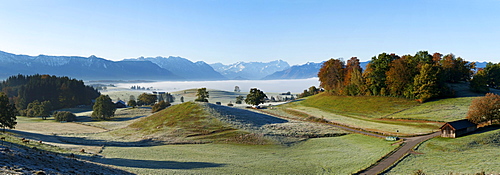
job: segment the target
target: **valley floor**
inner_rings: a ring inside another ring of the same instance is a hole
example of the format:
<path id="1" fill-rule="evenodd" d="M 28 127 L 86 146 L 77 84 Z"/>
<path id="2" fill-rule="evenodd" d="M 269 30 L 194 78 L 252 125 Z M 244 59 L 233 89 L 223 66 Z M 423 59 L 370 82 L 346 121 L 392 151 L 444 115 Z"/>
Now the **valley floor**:
<path id="1" fill-rule="evenodd" d="M 441 100 L 420 105 L 409 102 L 394 100 L 386 105 L 393 107 L 375 112 L 367 108 L 363 114 L 356 110 L 328 107 L 332 105 L 322 102 L 320 96 L 315 96 L 316 103 L 299 101 L 259 110 L 244 110 L 244 105 L 234 108 L 209 104 L 199 106 L 208 110 L 210 119 L 216 119 L 231 126 L 220 133 L 206 129 L 207 135 L 192 135 L 183 139 L 174 139 L 170 142 L 156 139 L 161 135 L 151 133 L 164 129 L 170 133 L 162 136 L 171 136 L 185 132 L 189 124 L 168 128 L 166 124 L 143 131 L 128 126 L 151 115 L 149 108 L 119 109 L 112 121 L 94 121 L 89 118 L 91 111 L 80 110 L 75 112 L 78 116 L 78 122 L 62 123 L 34 118 L 18 117 L 18 125 L 6 135 L 8 143 L 18 145 L 12 153 L 7 152 L 4 145 L 0 151 L 3 155 L 16 156 L 30 154 L 32 147 L 61 156 L 59 160 L 64 161 L 72 153 L 76 158 L 71 160 L 95 163 L 99 166 L 103 165 L 103 172 L 122 171 L 114 174 L 123 174 L 129 172 L 139 174 L 351 174 L 367 168 L 398 147 L 396 142 L 349 132 L 310 121 L 320 119 L 357 129 L 375 133 L 399 136 L 425 134 L 437 131 L 442 122 L 463 118 L 463 112 L 474 97 Z M 483 171 L 490 173 L 499 173 L 498 164 L 500 146 L 498 142 L 500 128 L 496 126 L 480 130 L 478 133 L 455 139 L 435 138 L 423 143 L 401 161 L 386 172 L 390 174 L 411 174 L 419 170 L 432 174 L 461 173 L 475 173 Z M 274 139 L 273 143 L 251 145 L 242 143 L 208 140 L 211 133 L 215 136 L 226 136 L 231 133 L 256 133 Z M 58 171 L 30 165 L 18 171 L 14 168 L 4 167 L 4 172 L 15 172 Z M 217 92 L 224 95 L 219 101 L 228 101 L 240 94 L 229 92 Z M 26 138 L 33 141 L 25 145 L 20 142 L 19 138 Z M 275 136 L 295 138 L 276 140 Z M 266 115 L 271 113 L 282 118 Z M 195 139 L 205 139 L 198 143 Z M 365 107 L 372 106 L 368 102 Z M 59 172 L 67 172 L 70 168 Z M 186 98 L 191 93 L 186 92 Z M 317 139 L 312 136 L 322 136 Z M 33 160 L 35 165 L 39 160 Z M 36 143 L 43 140 L 43 144 Z M 81 168 L 75 165 L 74 169 Z M 196 123 L 200 121 L 188 121 Z"/>

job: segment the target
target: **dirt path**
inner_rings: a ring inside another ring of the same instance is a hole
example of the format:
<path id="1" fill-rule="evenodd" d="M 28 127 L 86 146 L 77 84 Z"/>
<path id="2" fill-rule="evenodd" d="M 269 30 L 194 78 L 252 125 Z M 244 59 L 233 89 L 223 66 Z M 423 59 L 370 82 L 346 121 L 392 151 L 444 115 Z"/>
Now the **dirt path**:
<path id="1" fill-rule="evenodd" d="M 369 136 L 381 138 L 385 138 L 386 136 L 370 132 L 367 132 L 344 126 L 335 124 L 336 123 L 331 122 L 329 123 L 321 123 L 324 124 L 332 126 L 339 128 L 343 130 L 349 131 L 355 133 L 361 134 Z M 288 119 L 286 120 L 291 120 L 304 121 L 296 118 L 291 118 L 274 114 L 269 112 L 263 111 L 258 111 L 258 112 L 273 116 L 279 118 Z M 292 109 L 300 112 L 306 113 L 306 112 L 300 110 Z M 311 115 L 312 117 L 312 115 L 308 113 L 306 114 Z"/>
<path id="2" fill-rule="evenodd" d="M 435 132 L 431 134 L 427 135 L 412 137 L 403 138 L 404 140 L 404 145 L 387 157 L 371 166 L 367 169 L 360 172 L 357 174 L 366 175 L 375 175 L 380 173 L 385 170 L 391 166 L 407 154 L 418 144 L 431 138 L 439 136 L 441 134 L 439 130 L 439 132 Z M 337 125 L 330 123 L 326 125 L 334 126 L 338 128 L 356 133 L 381 138 L 385 138 L 386 136 L 368 132 L 358 130 L 343 126 Z M 281 118 L 292 119 L 290 118 L 281 116 L 266 112 L 266 114 Z"/>
<path id="3" fill-rule="evenodd" d="M 375 175 L 380 173 L 388 168 L 407 154 L 418 144 L 431 138 L 439 136 L 442 133 L 438 132 L 436 132 L 429 135 L 421 136 L 406 138 L 404 140 L 405 145 L 404 145 L 398 150 L 388 157 L 385 158 L 381 161 L 367 169 L 359 173 L 359 174 L 364 175 Z"/>

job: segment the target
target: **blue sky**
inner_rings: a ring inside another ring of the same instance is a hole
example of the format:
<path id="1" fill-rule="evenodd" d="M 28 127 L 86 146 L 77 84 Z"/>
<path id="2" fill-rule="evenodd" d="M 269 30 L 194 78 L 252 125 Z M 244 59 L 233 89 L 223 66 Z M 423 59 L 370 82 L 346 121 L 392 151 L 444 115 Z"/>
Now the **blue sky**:
<path id="1" fill-rule="evenodd" d="M 348 58 L 356 56 L 364 62 L 382 52 L 396 53 L 400 55 L 413 54 L 422 49 L 430 52 L 453 53 L 467 60 L 500 62 L 500 0 L 413 0 L 409 1 L 395 0 L 388 1 L 360 0 L 353 1 L 315 0 L 189 0 L 182 1 L 157 0 L 126 1 L 120 0 L 0 0 L 0 50 L 16 54 L 37 55 L 42 54 L 51 55 L 88 56 L 92 55 L 113 60 L 143 56 L 180 56 L 193 61 L 232 63 L 239 61 L 265 61 L 281 59 L 293 64 L 324 61 L 330 58 Z"/>

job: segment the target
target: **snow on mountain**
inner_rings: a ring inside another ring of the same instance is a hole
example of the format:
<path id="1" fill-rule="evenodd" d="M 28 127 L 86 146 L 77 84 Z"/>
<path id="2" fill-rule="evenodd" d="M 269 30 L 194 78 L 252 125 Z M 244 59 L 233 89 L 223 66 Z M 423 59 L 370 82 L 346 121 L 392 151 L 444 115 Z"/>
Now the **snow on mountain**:
<path id="1" fill-rule="evenodd" d="M 269 62 L 237 62 L 229 65 L 225 65 L 221 63 L 210 64 L 214 70 L 225 76 L 230 79 L 260 79 L 275 72 L 284 70 L 289 68 L 290 66 L 286 61 L 280 60 L 277 60 Z"/>
<path id="2" fill-rule="evenodd" d="M 212 67 L 203 61 L 199 61 L 194 63 L 187 59 L 180 57 L 175 57 L 171 56 L 169 57 L 141 57 L 133 59 L 126 59 L 123 61 L 148 61 L 153 63 L 164 69 L 168 70 L 179 76 L 184 77 L 190 80 L 222 80 L 227 78 L 215 71 Z"/>
<path id="3" fill-rule="evenodd" d="M 318 63 L 308 62 L 308 63 L 301 65 L 295 65 L 285 70 L 276 72 L 261 79 L 301 79 L 317 77 L 317 75 L 322 66 L 324 62 Z M 369 62 L 360 62 L 360 66 L 365 70 L 368 63 Z"/>
<path id="4" fill-rule="evenodd" d="M 291 67 L 288 69 L 282 71 L 278 71 L 274 73 L 263 78 L 264 79 L 303 79 L 308 78 L 317 77 L 317 74 L 323 63 L 316 63 L 308 62 L 308 63 L 301 65 L 295 65 Z"/>
<path id="5" fill-rule="evenodd" d="M 119 61 L 117 62 L 108 60 L 94 56 L 87 57 L 69 56 L 53 56 L 41 55 L 37 56 L 17 55 L 0 51 L 0 78 L 6 78 L 13 75 L 22 74 L 28 75 L 35 74 L 47 74 L 61 76 L 68 76 L 74 78 L 90 80 L 114 79 L 125 80 L 137 79 L 148 80 L 179 80 L 180 77 L 167 70 L 161 68 L 155 64 L 148 62 L 137 62 L 135 63 Z"/>

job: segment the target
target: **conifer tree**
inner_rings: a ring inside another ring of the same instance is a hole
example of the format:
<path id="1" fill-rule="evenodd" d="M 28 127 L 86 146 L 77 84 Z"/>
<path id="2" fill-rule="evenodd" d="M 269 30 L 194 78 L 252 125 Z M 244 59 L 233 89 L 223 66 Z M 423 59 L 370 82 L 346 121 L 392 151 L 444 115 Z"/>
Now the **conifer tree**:
<path id="1" fill-rule="evenodd" d="M 4 93 L 0 93 L 0 127 L 2 127 L 4 133 L 6 127 L 10 129 L 14 128 L 17 123 L 16 120 L 17 119 L 16 117 L 17 111 L 14 105 L 9 103 L 9 101 L 8 97 Z"/>

